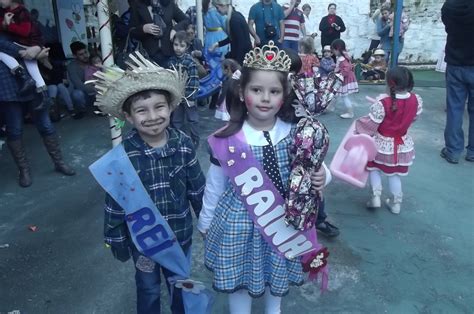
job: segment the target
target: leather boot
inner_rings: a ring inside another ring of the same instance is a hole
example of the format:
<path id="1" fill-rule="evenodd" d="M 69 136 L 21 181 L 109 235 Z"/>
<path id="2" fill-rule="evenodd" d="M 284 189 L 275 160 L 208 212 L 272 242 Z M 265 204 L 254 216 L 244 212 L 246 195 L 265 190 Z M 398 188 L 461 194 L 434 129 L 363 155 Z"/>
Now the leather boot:
<path id="1" fill-rule="evenodd" d="M 390 211 L 394 214 L 399 214 L 401 209 L 402 198 L 402 194 L 398 195 L 394 195 L 393 198 L 394 199 L 388 199 L 386 200 L 386 204 Z"/>
<path id="2" fill-rule="evenodd" d="M 381 197 L 382 191 L 379 189 L 373 189 L 371 198 L 367 203 L 367 208 L 372 209 L 381 207 Z"/>
<path id="3" fill-rule="evenodd" d="M 75 171 L 70 167 L 64 163 L 59 145 L 59 141 L 56 134 L 51 134 L 53 135 L 43 136 L 43 141 L 46 148 L 55 166 L 55 171 L 63 174 L 69 176 L 75 175 Z"/>
<path id="4" fill-rule="evenodd" d="M 22 66 L 19 66 L 13 69 L 12 68 L 12 72 L 15 77 L 20 84 L 17 93 L 19 96 L 23 96 L 27 95 L 35 90 L 36 86 L 36 82 L 27 74 L 25 70 Z"/>
<path id="5" fill-rule="evenodd" d="M 48 91 L 46 86 L 37 89 L 37 94 L 32 103 L 33 103 L 33 110 L 37 111 L 49 109 L 52 104 L 52 100 L 49 96 Z"/>
<path id="6" fill-rule="evenodd" d="M 7 141 L 7 145 L 18 167 L 19 171 L 19 185 L 22 187 L 29 187 L 32 183 L 29 164 L 27 159 L 22 140 L 16 140 L 14 141 Z"/>

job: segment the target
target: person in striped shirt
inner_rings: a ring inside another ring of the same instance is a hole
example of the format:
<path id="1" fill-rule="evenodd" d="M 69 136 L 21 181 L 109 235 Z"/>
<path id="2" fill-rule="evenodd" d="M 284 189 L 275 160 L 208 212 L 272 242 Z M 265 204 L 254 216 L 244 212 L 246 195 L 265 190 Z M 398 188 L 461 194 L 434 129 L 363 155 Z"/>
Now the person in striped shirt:
<path id="1" fill-rule="evenodd" d="M 302 11 L 298 7 L 301 1 L 302 0 L 291 0 L 291 3 L 288 5 L 284 5 L 284 12 L 285 16 L 284 23 L 284 36 L 283 47 L 291 49 L 298 53 L 298 42 L 300 38 L 300 34 L 306 37 L 305 19 Z"/>

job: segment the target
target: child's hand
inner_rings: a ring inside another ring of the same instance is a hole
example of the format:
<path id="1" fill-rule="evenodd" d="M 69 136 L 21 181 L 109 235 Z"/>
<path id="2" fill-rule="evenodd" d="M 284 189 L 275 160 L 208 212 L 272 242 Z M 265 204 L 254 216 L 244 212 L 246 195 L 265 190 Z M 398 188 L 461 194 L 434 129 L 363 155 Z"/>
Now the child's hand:
<path id="1" fill-rule="evenodd" d="M 5 12 L 4 19 L 4 24 L 8 26 L 9 25 L 10 25 L 14 16 L 15 15 L 11 12 L 7 12 L 6 14 Z"/>
<path id="2" fill-rule="evenodd" d="M 313 194 L 317 194 L 319 192 L 323 190 L 326 179 L 326 173 L 325 169 L 322 165 L 319 170 L 311 174 L 311 182 L 312 186 L 311 191 Z"/>

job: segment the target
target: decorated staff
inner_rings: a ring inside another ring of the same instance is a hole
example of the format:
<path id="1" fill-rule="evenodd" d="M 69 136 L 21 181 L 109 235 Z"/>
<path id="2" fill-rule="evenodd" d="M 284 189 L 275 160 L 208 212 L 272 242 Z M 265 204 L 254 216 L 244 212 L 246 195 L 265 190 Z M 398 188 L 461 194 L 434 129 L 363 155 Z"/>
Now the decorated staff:
<path id="1" fill-rule="evenodd" d="M 104 112 L 122 120 L 127 120 L 134 127 L 120 144 L 90 166 L 90 170 L 106 193 L 104 228 L 105 241 L 116 259 L 125 262 L 132 257 L 135 265 L 137 292 L 137 313 L 160 313 L 160 272 L 171 285 L 171 306 L 173 312 L 202 314 L 210 312 L 211 297 L 205 290 L 202 284 L 188 280 L 191 271 L 190 260 L 190 250 L 193 230 L 191 206 L 197 217 L 201 209 L 205 179 L 200 167 L 191 139 L 182 132 L 168 127 L 171 113 L 182 100 L 186 78 L 180 71 L 163 69 L 137 53 L 130 56 L 129 69 L 125 71 L 118 68 L 109 68 L 97 74 L 98 80 L 95 85 L 98 93 L 96 105 Z"/>
<path id="2" fill-rule="evenodd" d="M 298 99 L 298 105 L 294 105 L 296 116 L 301 117 L 296 128 L 295 139 L 290 150 L 294 157 L 291 166 L 289 193 L 285 203 L 286 207 L 286 222 L 299 230 L 307 230 L 313 228 L 317 218 L 318 210 L 321 206 L 322 198 L 321 192 L 311 193 L 311 174 L 317 172 L 321 167 L 329 146 L 329 137 L 328 132 L 324 125 L 317 120 L 317 115 L 321 114 L 334 99 L 337 91 L 341 85 L 343 80 L 341 75 L 332 73 L 320 81 L 318 73 L 313 76 L 308 77 L 302 74 L 291 78 L 293 89 Z"/>

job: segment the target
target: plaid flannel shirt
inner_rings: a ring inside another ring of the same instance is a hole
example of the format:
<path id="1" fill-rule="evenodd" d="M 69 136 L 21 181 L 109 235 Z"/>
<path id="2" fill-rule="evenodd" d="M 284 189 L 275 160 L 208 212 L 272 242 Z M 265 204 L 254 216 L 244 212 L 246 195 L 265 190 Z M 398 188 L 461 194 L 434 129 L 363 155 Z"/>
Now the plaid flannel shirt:
<path id="1" fill-rule="evenodd" d="M 17 95 L 18 88 L 18 83 L 8 67 L 2 62 L 0 62 L 0 79 L 1 83 L 0 94 L 0 102 L 21 102 L 30 101 L 33 99 L 34 93 L 21 97 Z M 0 51 L 5 53 L 15 58 L 19 58 L 19 52 L 22 48 L 9 41 L 4 34 L 0 36 Z M 18 59 L 21 65 L 22 63 L 21 59 Z M 24 69 L 26 67 L 23 65 Z"/>
<path id="2" fill-rule="evenodd" d="M 169 136 L 168 142 L 159 153 L 143 141 L 135 129 L 128 134 L 123 143 L 126 152 L 145 188 L 158 209 L 173 231 L 183 249 L 187 249 L 191 244 L 191 239 L 193 230 L 192 215 L 190 209 L 191 204 L 197 218 L 202 208 L 202 200 L 205 184 L 205 178 L 203 174 L 190 138 L 179 130 L 168 128 Z M 129 238 L 129 233 L 125 219 L 125 211 L 107 193 L 105 204 L 104 234 L 106 243 L 115 247 L 122 248 L 131 245 Z"/>
<path id="3" fill-rule="evenodd" d="M 199 88 L 199 79 L 198 74 L 197 67 L 195 62 L 189 53 L 186 53 L 179 57 L 175 56 L 170 57 L 169 62 L 169 68 L 173 68 L 173 65 L 177 70 L 180 64 L 183 71 L 187 72 L 188 78 L 185 90 L 185 98 L 189 101 L 195 101 Z"/>

